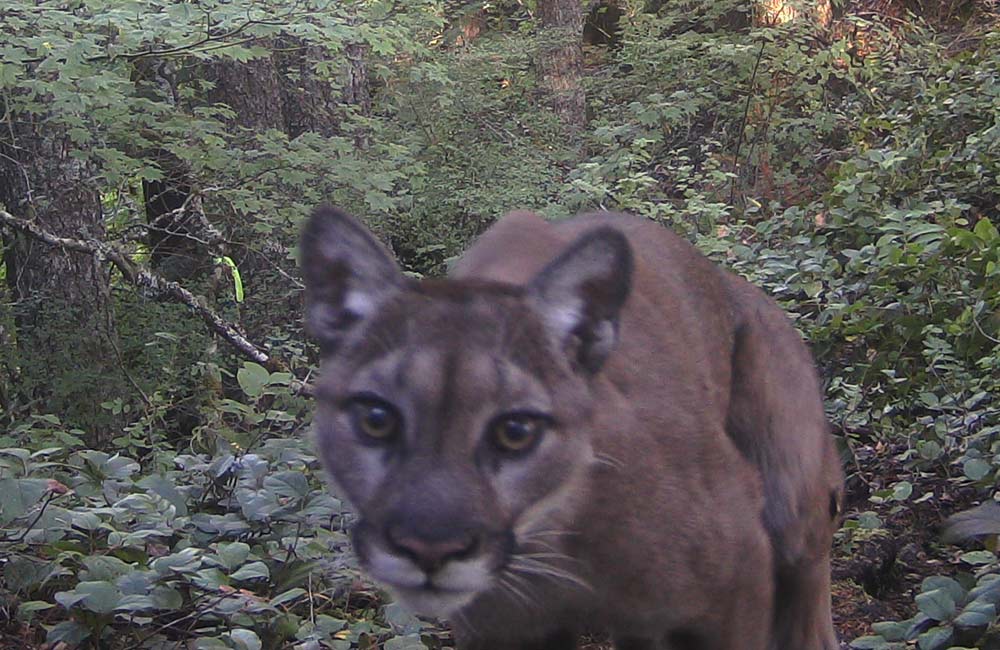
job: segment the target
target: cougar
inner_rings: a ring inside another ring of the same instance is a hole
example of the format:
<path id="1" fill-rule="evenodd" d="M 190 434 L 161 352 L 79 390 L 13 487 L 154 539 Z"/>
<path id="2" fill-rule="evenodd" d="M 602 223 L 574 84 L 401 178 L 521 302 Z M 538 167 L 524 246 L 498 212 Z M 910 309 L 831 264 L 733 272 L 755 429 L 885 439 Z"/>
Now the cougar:
<path id="1" fill-rule="evenodd" d="M 684 240 L 652 221 L 603 212 L 552 223 L 526 211 L 507 215 L 479 238 L 444 279 L 415 280 L 403 273 L 385 247 L 355 219 L 331 207 L 320 207 L 304 227 L 300 250 L 306 288 L 306 325 L 322 349 L 322 371 L 316 386 L 315 441 L 335 488 L 357 514 L 351 542 L 363 568 L 413 612 L 450 621 L 459 650 L 570 650 L 583 633 L 610 634 L 618 650 L 834 650 L 838 647 L 831 618 L 828 556 L 840 508 L 842 473 L 823 411 L 816 372 L 807 348 L 780 308 L 754 286 L 714 265 Z"/>

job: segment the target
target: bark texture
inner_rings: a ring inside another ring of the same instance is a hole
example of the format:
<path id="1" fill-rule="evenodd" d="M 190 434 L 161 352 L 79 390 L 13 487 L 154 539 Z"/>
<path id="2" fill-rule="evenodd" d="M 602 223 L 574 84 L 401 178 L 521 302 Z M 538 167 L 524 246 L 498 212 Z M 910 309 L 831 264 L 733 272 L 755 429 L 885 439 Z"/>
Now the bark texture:
<path id="1" fill-rule="evenodd" d="M 581 84 L 582 65 L 583 6 L 581 0 L 539 0 L 538 13 L 543 29 L 543 45 L 537 64 L 539 75 L 553 109 L 570 131 L 576 131 L 584 126 L 586 119 L 586 107 L 585 94 Z"/>
<path id="2" fill-rule="evenodd" d="M 6 278 L 14 303 L 15 347 L 12 361 L 18 372 L 19 402 L 33 404 L 33 411 L 58 415 L 64 422 L 85 430 L 95 445 L 104 442 L 113 429 L 113 417 L 100 404 L 123 394 L 125 379 L 119 365 L 116 328 L 111 300 L 109 269 L 99 259 L 81 252 L 51 248 L 17 231 L 4 230 Z M 75 149 L 63 129 L 48 124 L 42 116 L 17 115 L 11 122 L 8 137 L 0 142 L 0 203 L 20 212 L 56 235 L 102 241 L 105 231 L 99 193 L 92 184 L 97 172 L 90 163 L 69 156 Z"/>

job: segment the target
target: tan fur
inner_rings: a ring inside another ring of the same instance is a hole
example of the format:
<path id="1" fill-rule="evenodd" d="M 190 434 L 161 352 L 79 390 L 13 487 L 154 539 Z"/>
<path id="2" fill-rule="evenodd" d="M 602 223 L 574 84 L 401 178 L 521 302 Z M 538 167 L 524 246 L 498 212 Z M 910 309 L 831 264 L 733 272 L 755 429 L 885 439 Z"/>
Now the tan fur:
<path id="1" fill-rule="evenodd" d="M 581 631 L 611 631 L 622 650 L 835 650 L 829 603 L 829 549 L 839 510 L 842 473 L 825 423 L 815 371 L 805 345 L 776 305 L 748 283 L 717 268 L 684 241 L 650 221 L 602 213 L 551 224 L 530 213 L 512 213 L 488 230 L 458 262 L 447 280 L 413 285 L 386 275 L 377 244 L 370 254 L 323 243 L 327 236 L 318 214 L 303 237 L 304 267 L 313 306 L 368 288 L 374 312 L 349 327 L 311 327 L 333 350 L 325 361 L 317 418 L 317 442 L 328 469 L 362 517 L 354 539 L 363 563 L 408 604 L 451 619 L 462 650 L 567 650 Z M 358 443 L 341 406 L 350 395 L 371 393 L 395 405 L 406 424 L 398 442 L 374 450 Z M 496 414 L 513 410 L 550 413 L 556 423 L 531 453 L 511 459 L 484 449 L 483 436 Z M 631 256 L 630 290 L 619 314 L 614 307 L 615 285 L 607 261 L 615 240 L 568 254 L 571 274 L 552 261 L 591 234 L 608 230 L 624 234 Z M 415 585 L 425 576 L 405 556 L 432 547 L 452 558 L 428 578 L 458 588 L 454 594 L 432 593 Z M 576 325 L 578 316 L 594 335 L 559 334 L 562 321 Z M 601 351 L 611 323 L 616 326 L 617 344 L 604 361 Z M 368 285 L 362 270 L 372 257 L 380 259 Z M 577 268 L 594 276 L 577 287 L 571 283 Z M 404 546 L 393 547 L 393 530 L 403 530 Z M 329 229 L 356 234 L 349 222 Z M 548 309 L 548 302 L 565 296 L 565 305 Z M 336 278 L 325 278 L 323 268 L 337 268 Z"/>

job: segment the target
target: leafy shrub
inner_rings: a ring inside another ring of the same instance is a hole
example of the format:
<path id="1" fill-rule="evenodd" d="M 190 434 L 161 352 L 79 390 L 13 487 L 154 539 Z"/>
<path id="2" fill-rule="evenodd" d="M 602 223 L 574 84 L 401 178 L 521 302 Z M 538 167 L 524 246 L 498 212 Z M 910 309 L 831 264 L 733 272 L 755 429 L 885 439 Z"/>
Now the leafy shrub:
<path id="1" fill-rule="evenodd" d="M 0 450 L 0 543 L 4 545 L 3 584 L 8 594 L 6 604 L 24 625 L 45 627 L 47 642 L 75 645 L 88 641 L 114 647 L 163 647 L 163 643 L 197 639 L 197 648 L 327 647 L 336 648 L 368 647 L 378 639 L 392 641 L 385 647 L 422 648 L 420 622 L 397 611 L 380 625 L 364 603 L 377 603 L 363 589 L 350 610 L 345 608 L 359 576 L 349 557 L 345 527 L 349 516 L 322 483 L 320 469 L 306 439 L 258 436 L 242 445 L 218 435 L 213 452 L 151 456 L 145 465 L 123 455 L 81 448 L 73 434 L 60 435 L 58 421 L 48 417 L 35 428 L 36 436 L 50 436 L 63 445 L 41 449 L 9 448 Z M 258 433 L 269 421 L 302 423 L 282 410 L 257 411 L 253 401 L 267 395 L 288 400 L 287 377 L 247 363 L 238 375 L 249 405 L 231 400 L 224 411 L 247 418 Z M 322 594 L 340 592 L 348 598 L 334 602 Z"/>

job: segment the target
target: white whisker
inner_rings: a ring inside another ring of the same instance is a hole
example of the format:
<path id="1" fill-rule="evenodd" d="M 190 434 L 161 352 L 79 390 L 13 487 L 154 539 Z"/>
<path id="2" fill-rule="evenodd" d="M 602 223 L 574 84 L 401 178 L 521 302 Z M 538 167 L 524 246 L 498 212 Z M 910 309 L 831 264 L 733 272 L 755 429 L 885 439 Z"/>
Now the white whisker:
<path id="1" fill-rule="evenodd" d="M 619 470 L 623 469 L 625 465 L 622 461 L 604 452 L 601 452 L 594 455 L 594 461 L 600 464 Z"/>
<path id="2" fill-rule="evenodd" d="M 513 600 L 524 607 L 529 613 L 534 608 L 535 602 L 524 592 L 511 581 L 507 579 L 513 575 L 508 573 L 506 577 L 501 577 L 498 582 L 502 589 L 504 591 L 514 598 Z"/>
<path id="3" fill-rule="evenodd" d="M 519 557 L 509 564 L 511 570 L 557 580 L 563 580 L 576 585 L 588 591 L 593 591 L 593 588 L 587 581 L 571 572 L 553 566 L 545 562 L 528 558 L 523 558 Z"/>
<path id="4" fill-rule="evenodd" d="M 582 561 L 560 552 L 538 552 L 534 553 L 519 553 L 517 557 L 522 558 L 541 560 L 546 559 L 552 559 L 563 560 L 571 562 L 579 563 Z"/>

